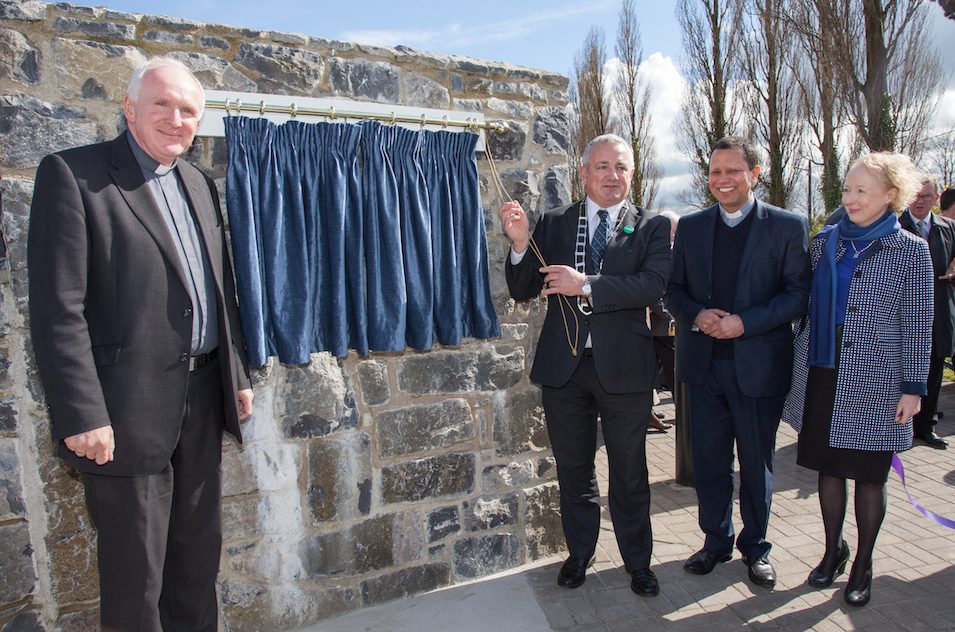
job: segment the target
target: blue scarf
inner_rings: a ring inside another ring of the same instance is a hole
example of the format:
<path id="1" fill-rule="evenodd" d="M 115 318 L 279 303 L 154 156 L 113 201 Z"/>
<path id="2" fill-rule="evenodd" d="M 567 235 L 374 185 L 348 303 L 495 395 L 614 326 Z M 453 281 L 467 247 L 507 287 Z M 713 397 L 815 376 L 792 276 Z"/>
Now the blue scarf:
<path id="1" fill-rule="evenodd" d="M 901 227 L 895 213 L 887 210 L 881 218 L 866 227 L 857 226 L 850 221 L 848 215 L 843 216 L 837 224 L 824 228 L 823 232 L 828 233 L 821 258 L 812 279 L 810 317 L 810 333 L 808 355 L 808 366 L 813 367 L 834 368 L 835 358 L 835 325 L 836 317 L 837 273 L 836 252 L 840 240 L 853 241 L 867 241 L 874 240 L 899 231 Z"/>

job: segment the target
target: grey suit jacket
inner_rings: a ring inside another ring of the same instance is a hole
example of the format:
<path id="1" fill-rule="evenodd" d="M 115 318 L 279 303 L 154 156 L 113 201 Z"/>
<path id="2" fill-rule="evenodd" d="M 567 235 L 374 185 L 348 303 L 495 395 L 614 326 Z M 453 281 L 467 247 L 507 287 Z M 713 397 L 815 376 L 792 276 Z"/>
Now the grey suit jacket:
<path id="1" fill-rule="evenodd" d="M 928 240 L 928 244 L 931 257 L 934 278 L 932 339 L 933 343 L 933 356 L 941 358 L 951 356 L 955 345 L 955 293 L 952 282 L 939 279 L 946 271 L 949 264 L 955 256 L 955 221 L 936 213 L 933 218 Z M 914 220 L 909 211 L 905 211 L 900 218 L 902 228 L 914 234 L 919 235 Z"/>
<path id="2" fill-rule="evenodd" d="M 77 470 L 124 476 L 154 473 L 165 467 L 177 443 L 186 400 L 193 307 L 186 289 L 186 278 L 170 235 L 124 134 L 112 141 L 73 149 L 44 157 L 36 174 L 28 241 L 29 302 L 33 346 L 61 457 Z M 219 200 L 212 181 L 182 159 L 177 164 L 213 272 L 219 317 L 219 363 L 222 382 L 226 429 L 241 440 L 235 392 L 250 384 Z M 116 442 L 115 461 L 102 466 L 76 456 L 63 445 L 62 438 L 112 424 Z"/>

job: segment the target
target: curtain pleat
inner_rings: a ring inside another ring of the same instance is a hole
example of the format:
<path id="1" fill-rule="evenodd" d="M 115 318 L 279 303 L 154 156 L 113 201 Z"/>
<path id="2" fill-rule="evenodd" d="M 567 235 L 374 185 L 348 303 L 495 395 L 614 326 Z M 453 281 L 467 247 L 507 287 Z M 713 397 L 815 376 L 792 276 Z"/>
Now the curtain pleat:
<path id="1" fill-rule="evenodd" d="M 474 153 L 476 134 L 418 131 L 371 122 L 355 124 L 290 122 L 278 126 L 267 120 L 233 116 L 224 119 L 228 144 L 227 199 L 239 299 L 250 362 L 262 366 L 271 354 L 288 363 L 307 363 L 312 352 L 328 351 L 342 357 L 350 348 L 365 356 L 370 350 L 398 352 L 407 348 L 430 349 L 435 342 L 457 346 L 464 337 L 490 338 L 500 333 L 490 294 L 485 230 Z"/>

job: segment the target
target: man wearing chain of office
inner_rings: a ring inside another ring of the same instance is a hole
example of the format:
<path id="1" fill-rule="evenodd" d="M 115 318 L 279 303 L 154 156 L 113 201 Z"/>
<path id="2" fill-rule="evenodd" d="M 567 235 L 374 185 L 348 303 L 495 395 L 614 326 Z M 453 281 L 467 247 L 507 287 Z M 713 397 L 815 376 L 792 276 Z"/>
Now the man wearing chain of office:
<path id="1" fill-rule="evenodd" d="M 665 289 L 671 265 L 669 220 L 635 206 L 628 201 L 634 167 L 632 148 L 620 137 L 609 133 L 593 139 L 584 150 L 579 173 L 586 195 L 583 200 L 542 213 L 531 236 L 528 217 L 517 202 L 508 202 L 499 209 L 502 226 L 512 245 L 506 261 L 506 278 L 511 296 L 520 302 L 542 295 L 549 301 L 530 377 L 541 388 L 547 428 L 557 466 L 563 531 L 569 554 L 558 575 L 558 585 L 573 589 L 585 583 L 587 568 L 593 563 L 600 523 L 599 494 L 594 470 L 598 414 L 609 461 L 609 507 L 618 546 L 635 594 L 655 597 L 659 584 L 649 567 L 652 548 L 649 488 L 645 446 L 647 425 L 657 371 L 652 336 L 647 325 L 647 307 L 659 300 Z"/>

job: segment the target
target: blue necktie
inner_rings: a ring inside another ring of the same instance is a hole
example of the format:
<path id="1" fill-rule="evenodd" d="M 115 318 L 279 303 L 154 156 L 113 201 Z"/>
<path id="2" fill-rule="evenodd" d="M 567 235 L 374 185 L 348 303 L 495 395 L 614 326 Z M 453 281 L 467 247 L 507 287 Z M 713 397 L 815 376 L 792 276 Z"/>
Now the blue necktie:
<path id="1" fill-rule="evenodd" d="M 609 227 L 609 215 L 607 210 L 601 209 L 598 211 L 599 223 L 595 230 L 591 245 L 591 255 L 592 271 L 594 274 L 599 273 L 602 260 L 607 247 Z"/>

